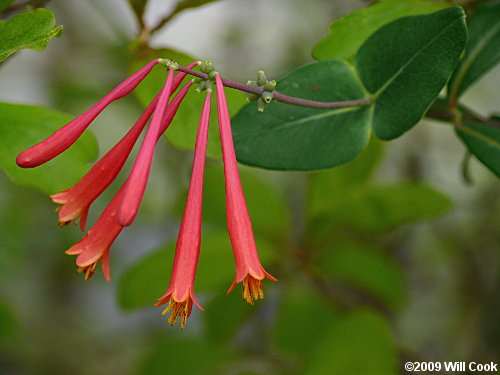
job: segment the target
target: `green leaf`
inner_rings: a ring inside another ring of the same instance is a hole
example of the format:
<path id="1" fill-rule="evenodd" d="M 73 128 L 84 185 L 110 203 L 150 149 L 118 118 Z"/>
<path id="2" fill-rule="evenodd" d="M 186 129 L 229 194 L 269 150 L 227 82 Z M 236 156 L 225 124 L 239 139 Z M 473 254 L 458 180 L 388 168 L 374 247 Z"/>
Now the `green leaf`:
<path id="1" fill-rule="evenodd" d="M 456 99 L 473 83 L 496 64 L 500 59 L 500 2 L 496 1 L 491 1 L 483 4 L 479 4 L 468 22 L 468 39 L 466 52 L 450 81 L 449 88 L 449 95 Z"/>
<path id="2" fill-rule="evenodd" d="M 386 305 L 392 308 L 397 308 L 401 306 L 405 298 L 405 286 L 403 273 L 400 267 L 393 258 L 388 255 L 384 254 L 382 250 L 370 244 L 352 240 L 353 239 L 343 239 L 332 244 L 318 253 L 314 260 L 317 268 L 321 270 L 323 274 L 335 280 L 349 283 L 374 296 L 380 300 Z"/>
<path id="3" fill-rule="evenodd" d="M 232 120 L 234 141 L 238 160 L 245 164 L 271 169 L 286 170 L 311 170 L 328 168 L 346 163 L 353 159 L 363 151 L 369 139 L 369 126 L 371 109 L 367 107 L 356 107 L 337 109 L 318 109 L 295 106 L 278 102 L 268 106 L 263 113 L 257 111 L 257 103 L 253 102 L 242 108 Z M 299 68 L 278 81 L 277 90 L 283 94 L 317 101 L 336 101 L 351 100 L 363 98 L 365 94 L 351 66 L 342 60 L 328 60 L 310 64 Z"/>
<path id="4" fill-rule="evenodd" d="M 399 19 L 382 27 L 366 40 L 359 50 L 356 59 L 356 68 L 367 90 L 374 95 L 375 100 L 372 127 L 376 136 L 385 140 L 397 138 L 420 121 L 450 77 L 464 48 L 466 40 L 466 31 L 463 10 L 457 6 L 428 15 L 412 16 Z"/>
<path id="5" fill-rule="evenodd" d="M 229 350 L 213 343 L 204 341 L 194 338 L 176 338 L 168 337 L 154 344 L 152 350 L 142 359 L 135 374 L 159 375 L 172 374 L 184 374 L 197 375 L 214 374 L 217 368 L 224 365 L 231 353 Z"/>
<path id="6" fill-rule="evenodd" d="M 4 60 L 17 51 L 23 49 L 31 49 L 37 51 L 41 51 L 46 48 L 49 41 L 54 37 L 60 37 L 63 27 L 61 26 L 56 27 L 54 16 L 52 12 L 46 9 L 37 9 L 32 11 L 22 13 L 17 15 L 11 19 L 0 22 L 0 62 Z"/>
<path id="7" fill-rule="evenodd" d="M 465 122 L 458 128 L 456 128 L 456 132 L 471 153 L 475 155 L 483 164 L 498 176 L 500 177 L 500 129 L 485 125 L 471 122 Z"/>
<path id="8" fill-rule="evenodd" d="M 294 286 L 286 291 L 279 308 L 278 315 L 274 328 L 274 342 L 279 350 L 300 359 L 304 362 L 304 367 L 314 354 L 315 346 L 310 344 L 316 342 L 322 338 L 326 330 L 335 324 L 339 318 L 339 312 L 332 308 L 323 297 L 318 295 L 302 285 L 303 286 Z"/>
<path id="9" fill-rule="evenodd" d="M 386 0 L 358 10 L 336 20 L 329 27 L 329 35 L 316 44 L 312 51 L 312 56 L 317 60 L 322 60 L 335 58 L 339 58 L 349 60 L 353 60 L 359 47 L 372 33 L 382 26 L 399 18 L 412 15 L 431 13 L 446 7 L 446 4 L 434 1 L 408 0 Z"/>
<path id="10" fill-rule="evenodd" d="M 352 161 L 346 164 L 330 170 L 317 172 L 311 174 L 308 196 L 309 201 L 308 208 L 310 217 L 330 212 L 339 202 L 344 200 L 344 196 L 353 187 L 370 181 L 372 175 L 381 160 L 383 148 L 383 143 L 373 136 L 366 150 Z"/>
<path id="11" fill-rule="evenodd" d="M 165 134 L 172 145 L 184 149 L 194 149 L 196 134 L 203 105 L 205 98 L 205 93 L 197 93 L 194 86 L 189 91 L 181 105 L 171 125 Z M 145 80 L 138 86 L 135 92 L 142 105 L 146 107 L 163 86 L 167 75 L 167 71 L 162 65 L 153 70 Z M 192 62 L 199 60 L 183 53 L 168 49 L 162 49 L 160 50 L 141 50 L 135 57 L 130 69 L 131 71 L 135 71 L 153 59 L 160 57 L 174 60 L 181 65 L 187 65 Z M 209 135 L 207 149 L 207 154 L 218 158 L 221 154 L 217 120 L 216 102 L 213 99 L 209 131 Z M 226 90 L 227 99 L 230 115 L 234 114 L 246 101 L 244 95 L 238 90 Z M 188 76 L 185 81 L 192 78 Z"/>
<path id="12" fill-rule="evenodd" d="M 396 352 L 395 341 L 392 334 L 390 324 L 379 314 L 372 311 L 359 311 L 345 317 L 340 322 L 326 330 L 323 337 L 315 342 L 311 364 L 304 375 L 395 375 L 399 374 L 399 360 Z"/>
<path id="13" fill-rule="evenodd" d="M 163 295 L 167 288 L 172 267 L 175 248 L 175 243 L 171 243 L 146 256 L 127 269 L 120 278 L 118 289 L 118 299 L 120 306 L 124 309 L 130 310 L 153 305 L 157 299 Z M 196 293 L 212 290 L 226 291 L 232 283 L 235 275 L 234 260 L 228 235 L 226 231 L 218 230 L 208 231 L 204 230 L 202 236 L 200 259 L 196 275 L 195 288 Z M 256 238 L 262 263 L 266 264 L 273 256 L 270 246 Z M 237 287 L 233 293 L 240 293 Z"/>
<path id="14" fill-rule="evenodd" d="M 18 167 L 15 162 L 17 155 L 22 151 L 45 139 L 59 128 L 74 119 L 70 115 L 38 106 L 4 103 L 0 103 L 0 154 L 0 166 L 14 182 L 23 185 L 36 187 L 49 194 L 53 194 L 63 189 L 68 189 L 80 179 L 89 169 L 89 163 L 97 157 L 97 144 L 94 136 L 86 131 L 75 144 L 58 157 L 39 167 L 26 169 Z"/>
<path id="15" fill-rule="evenodd" d="M 381 232 L 390 230 L 399 225 L 433 218 L 442 214 L 448 210 L 451 205 L 449 198 L 442 193 L 422 183 L 404 183 L 390 186 L 363 186 L 358 189 L 353 189 L 349 194 L 345 194 L 343 200 L 328 215 L 330 220 L 340 223 L 344 223 L 365 232 Z"/>
<path id="16" fill-rule="evenodd" d="M 5 9 L 13 2 L 15 1 L 13 0 L 0 0 L 0 12 L 1 12 Z"/>

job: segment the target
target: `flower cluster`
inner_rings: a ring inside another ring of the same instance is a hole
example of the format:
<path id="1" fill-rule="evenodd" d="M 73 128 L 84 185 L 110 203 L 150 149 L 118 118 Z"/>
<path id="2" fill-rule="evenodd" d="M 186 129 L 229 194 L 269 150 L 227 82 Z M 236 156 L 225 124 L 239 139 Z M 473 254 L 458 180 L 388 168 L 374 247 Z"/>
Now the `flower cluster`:
<path id="1" fill-rule="evenodd" d="M 160 63 L 169 67 L 166 83 L 126 135 L 98 161 L 80 181 L 71 188 L 51 196 L 52 200 L 60 205 L 57 210 L 60 226 L 79 222 L 81 230 L 85 232 L 89 208 L 97 197 L 109 186 L 119 173 L 147 123 L 151 120 L 128 178 L 91 228 L 80 241 L 65 252 L 76 257 L 78 272 L 84 273 L 86 280 L 92 277 L 99 261 L 105 278 L 110 282 L 109 254 L 111 246 L 124 227 L 130 225 L 134 220 L 144 194 L 149 176 L 156 143 L 169 126 L 193 82 L 189 80 L 170 101 L 187 74 L 176 71 L 178 65 L 168 60 L 156 59 L 147 64 L 120 84 L 107 95 L 83 114 L 61 128 L 45 140 L 19 154 L 15 162 L 22 168 L 36 167 L 52 159 L 67 149 L 77 140 L 96 117 L 112 102 L 130 93 L 149 73 L 156 64 Z M 202 202 L 205 161 L 212 94 L 213 81 L 215 82 L 219 125 L 224 167 L 226 199 L 227 224 L 236 266 L 236 276 L 228 293 L 239 283 L 243 284 L 242 296 L 249 304 L 263 298 L 262 281 L 265 277 L 275 281 L 276 279 L 266 272 L 259 261 L 251 223 L 241 185 L 233 143 L 231 125 L 222 80 L 210 63 L 193 62 L 186 67 L 190 69 L 198 65 L 211 77 L 201 82 L 201 86 L 206 90 L 206 96 L 199 123 L 195 146 L 195 153 L 187 201 L 179 232 L 170 282 L 165 293 L 154 306 L 168 304 L 163 314 L 170 312 L 168 323 L 173 324 L 179 316 L 182 328 L 191 313 L 193 302 L 203 311 L 194 294 L 194 282 L 200 251 L 202 220 Z"/>

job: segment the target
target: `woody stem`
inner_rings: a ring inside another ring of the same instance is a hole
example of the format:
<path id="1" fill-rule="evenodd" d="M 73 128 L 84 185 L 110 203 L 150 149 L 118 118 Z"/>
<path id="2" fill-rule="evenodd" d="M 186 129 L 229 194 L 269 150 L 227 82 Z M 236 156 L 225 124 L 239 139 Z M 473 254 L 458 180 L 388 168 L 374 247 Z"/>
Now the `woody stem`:
<path id="1" fill-rule="evenodd" d="M 273 99 L 280 102 L 301 106 L 308 107 L 326 109 L 331 109 L 368 105 L 372 102 L 370 98 L 366 98 L 354 100 L 335 102 L 324 102 L 304 99 L 288 96 L 278 92 L 279 91 L 273 91 Z M 221 79 L 224 86 L 246 92 L 258 95 L 260 96 L 263 91 L 263 87 L 259 87 L 251 86 L 234 81 L 225 79 Z M 209 75 L 203 73 L 197 72 L 182 66 L 178 66 L 179 71 L 207 80 Z"/>

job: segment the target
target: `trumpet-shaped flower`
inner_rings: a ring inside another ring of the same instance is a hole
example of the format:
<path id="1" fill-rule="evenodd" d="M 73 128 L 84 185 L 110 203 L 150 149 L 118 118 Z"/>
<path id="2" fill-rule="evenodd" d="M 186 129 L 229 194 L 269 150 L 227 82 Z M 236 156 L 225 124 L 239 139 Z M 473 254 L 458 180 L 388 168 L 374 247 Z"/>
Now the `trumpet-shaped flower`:
<path id="1" fill-rule="evenodd" d="M 86 175 L 73 187 L 51 196 L 53 202 L 61 204 L 58 217 L 60 226 L 66 225 L 80 216 L 80 226 L 83 232 L 85 229 L 87 214 L 90 206 L 93 202 L 109 185 L 116 177 L 123 166 L 139 136 L 157 105 L 159 97 L 159 93 L 140 117 L 136 123 L 122 139 L 96 163 Z M 161 134 L 169 126 L 181 102 L 184 98 L 192 82 L 188 82 L 179 92 L 169 105 L 167 109 L 163 120 Z M 174 79 L 173 86 L 173 90 L 176 90 L 186 75 L 185 73 L 177 73 Z"/>
<path id="2" fill-rule="evenodd" d="M 211 92 L 208 90 L 202 112 L 197 134 L 194 159 L 190 184 L 186 205 L 181 224 L 177 241 L 173 268 L 169 286 L 165 294 L 159 299 L 155 306 L 169 303 L 163 314 L 170 312 L 168 322 L 172 325 L 179 316 L 182 329 L 191 313 L 193 302 L 203 311 L 194 294 L 194 283 L 200 250 L 202 218 L 202 205 L 203 181 L 210 114 Z"/>
<path id="3" fill-rule="evenodd" d="M 174 68 L 170 67 L 167 79 L 162 91 L 150 125 L 135 161 L 120 203 L 118 207 L 117 218 L 118 222 L 124 226 L 130 225 L 134 220 L 143 197 L 149 176 L 151 166 L 156 143 L 161 130 L 161 125 L 166 109 L 169 98 L 172 92 L 172 81 L 174 72 Z"/>
<path id="4" fill-rule="evenodd" d="M 257 251 L 251 222 L 245 200 L 239 175 L 232 137 L 231 125 L 222 81 L 219 75 L 215 73 L 217 99 L 218 117 L 224 167 L 226 199 L 226 210 L 228 230 L 232 246 L 236 267 L 236 274 L 235 279 L 228 292 L 232 291 L 237 283 L 243 283 L 242 297 L 252 305 L 254 301 L 264 297 L 262 286 L 262 280 L 266 277 L 276 282 L 276 279 L 266 272 L 260 262 Z"/>
<path id="5" fill-rule="evenodd" d="M 110 103 L 127 95 L 147 76 L 159 59 L 155 59 L 146 65 L 117 86 L 113 90 L 97 103 L 84 113 L 58 130 L 46 139 L 19 154 L 16 160 L 17 165 L 24 168 L 32 168 L 41 165 L 57 156 L 71 146 L 81 135 L 90 124 Z"/>
<path id="6" fill-rule="evenodd" d="M 105 278 L 110 281 L 109 258 L 110 247 L 124 227 L 117 221 L 116 215 L 119 205 L 122 200 L 124 192 L 129 181 L 128 179 L 120 190 L 109 204 L 91 229 L 87 233 L 84 238 L 70 248 L 66 253 L 72 255 L 78 255 L 76 262 L 79 272 L 84 272 L 86 281 L 94 274 L 97 263 L 102 260 L 102 270 Z M 183 87 L 168 106 L 163 119 L 157 138 L 158 140 L 171 123 L 176 112 L 192 84 L 191 80 Z M 88 212 L 88 205 L 85 211 Z M 99 184 L 97 180 L 94 183 Z"/>

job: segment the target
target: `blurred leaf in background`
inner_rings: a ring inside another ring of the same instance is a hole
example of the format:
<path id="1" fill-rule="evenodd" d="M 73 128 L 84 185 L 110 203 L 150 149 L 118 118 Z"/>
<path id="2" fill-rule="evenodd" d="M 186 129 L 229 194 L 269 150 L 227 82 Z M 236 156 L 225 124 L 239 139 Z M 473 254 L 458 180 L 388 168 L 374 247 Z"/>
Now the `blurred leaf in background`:
<path id="1" fill-rule="evenodd" d="M 0 127 L 0 165 L 15 182 L 24 185 L 36 187 L 49 194 L 54 194 L 61 190 L 69 188 L 81 178 L 89 168 L 91 163 L 97 156 L 97 144 L 94 136 L 87 130 L 74 145 L 60 156 L 37 168 L 21 169 L 15 163 L 16 158 L 19 153 L 45 139 L 59 128 L 72 120 L 70 115 L 38 106 L 31 106 L 18 104 L 0 103 L 0 116 L 2 120 Z"/>
<path id="2" fill-rule="evenodd" d="M 8 20 L 0 21 L 0 62 L 4 60 L 17 51 L 23 49 L 31 49 L 36 51 L 40 51 L 44 50 L 48 43 L 53 37 L 61 37 L 63 26 L 56 26 L 54 15 L 51 11 L 44 9 L 37 9 L 29 12 L 22 13 Z M 0 10 L 8 4 L 0 4 Z"/>

